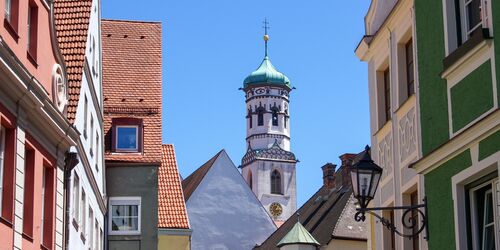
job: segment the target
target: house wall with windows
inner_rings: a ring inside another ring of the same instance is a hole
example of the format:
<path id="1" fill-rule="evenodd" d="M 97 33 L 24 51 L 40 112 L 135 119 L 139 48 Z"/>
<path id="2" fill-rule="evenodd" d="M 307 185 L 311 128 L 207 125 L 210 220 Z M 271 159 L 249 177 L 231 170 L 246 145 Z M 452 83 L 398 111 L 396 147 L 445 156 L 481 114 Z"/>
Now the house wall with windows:
<path id="1" fill-rule="evenodd" d="M 71 147 L 76 145 L 78 134 L 65 117 L 67 109 L 67 90 L 68 84 L 61 53 L 58 47 L 53 18 L 51 11 L 53 7 L 49 1 L 20 1 L 6 0 L 0 2 L 3 13 L 0 44 L 0 119 L 0 235 L 2 249 L 63 249 L 64 219 L 63 205 L 64 201 L 64 169 L 68 166 L 66 160 Z"/>
<path id="2" fill-rule="evenodd" d="M 106 184 L 106 192 L 108 196 L 107 237 L 108 249 L 158 249 L 158 170 L 161 164 L 162 156 L 161 95 L 162 91 L 161 36 L 161 23 L 155 22 L 121 21 L 117 20 L 102 20 L 103 64 L 104 141 L 105 145 Z"/>
<path id="3" fill-rule="evenodd" d="M 500 77 L 498 73 L 499 66 L 496 60 L 499 55 L 500 37 L 500 4 L 495 1 L 417 1 L 415 7 L 418 44 L 418 52 L 420 88 L 420 113 L 422 125 L 421 134 L 423 158 L 412 167 L 425 176 L 425 189 L 437 191 L 427 192 L 429 211 L 429 249 L 488 249 L 500 247 L 499 235 L 500 229 L 500 214 L 498 210 L 498 169 L 500 165 L 500 113 L 498 103 Z"/>
<path id="4" fill-rule="evenodd" d="M 365 19 L 366 34 L 360 42 L 356 50 L 356 56 L 362 60 L 368 63 L 368 85 L 370 101 L 371 154 L 375 162 L 383 168 L 383 172 L 377 192 L 371 206 L 398 206 L 422 203 L 424 196 L 423 176 L 417 174 L 415 170 L 408 167 L 421 157 L 419 102 L 419 86 L 417 58 L 417 49 L 418 40 L 415 35 L 418 30 L 414 21 L 415 12 L 413 0 L 390 1 L 373 0 Z M 411 239 L 401 237 L 390 231 L 380 223 L 376 223 L 376 218 L 369 218 L 370 224 L 368 238 L 368 249 L 427 249 L 424 233 L 415 238 Z M 402 211 L 395 211 L 391 213 L 386 211 L 379 214 L 392 221 L 398 229 L 404 228 L 401 219 L 403 215 Z M 404 233 L 411 234 L 411 230 L 404 229 Z M 415 213 L 409 216 L 419 216 Z"/>
<path id="5" fill-rule="evenodd" d="M 59 41 L 66 63 L 71 86 L 69 100 L 68 118 L 80 134 L 75 150 L 77 154 L 78 163 L 68 175 L 67 184 L 67 190 L 71 193 L 68 197 L 68 217 L 66 243 L 67 247 L 73 249 L 102 249 L 104 245 L 104 229 L 105 221 L 104 216 L 107 211 L 105 201 L 103 145 L 103 121 L 100 58 L 101 53 L 100 30 L 100 2 L 96 0 L 87 0 L 68 3 L 60 1 L 55 3 L 55 16 Z M 78 13 L 78 15 L 68 15 L 68 13 Z"/>

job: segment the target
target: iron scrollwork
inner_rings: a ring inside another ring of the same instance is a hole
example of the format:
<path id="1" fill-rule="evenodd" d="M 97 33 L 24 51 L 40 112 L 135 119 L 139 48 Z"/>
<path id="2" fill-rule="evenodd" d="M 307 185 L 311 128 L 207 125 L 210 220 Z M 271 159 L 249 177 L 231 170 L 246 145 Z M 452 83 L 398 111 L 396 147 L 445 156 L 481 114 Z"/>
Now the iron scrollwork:
<path id="1" fill-rule="evenodd" d="M 357 213 L 355 214 L 355 218 L 356 222 L 365 221 L 366 218 L 365 213 L 368 213 L 377 218 L 382 224 L 385 227 L 391 231 L 403 237 L 411 239 L 415 237 L 421 233 L 425 228 L 426 232 L 426 236 L 424 237 L 427 241 L 429 238 L 428 230 L 427 223 L 428 225 L 427 212 L 427 203 L 426 198 L 423 199 L 424 203 L 416 205 L 408 206 L 386 207 L 361 208 L 357 208 Z M 385 210 L 403 210 L 401 221 L 402 221 L 403 228 L 411 230 L 412 234 L 406 234 L 398 230 L 394 224 L 388 219 L 373 212 L 374 211 L 383 211 Z M 413 211 L 417 212 L 420 220 L 420 226 L 416 218 L 411 215 Z"/>

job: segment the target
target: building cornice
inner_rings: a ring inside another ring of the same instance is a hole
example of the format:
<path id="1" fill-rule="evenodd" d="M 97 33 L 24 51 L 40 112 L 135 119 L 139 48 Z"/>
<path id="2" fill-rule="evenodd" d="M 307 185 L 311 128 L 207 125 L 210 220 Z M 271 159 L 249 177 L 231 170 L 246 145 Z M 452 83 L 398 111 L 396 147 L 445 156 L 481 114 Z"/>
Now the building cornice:
<path id="1" fill-rule="evenodd" d="M 355 53 L 358 58 L 363 61 L 368 61 L 370 50 L 372 44 L 376 44 L 384 35 L 384 30 L 390 30 L 393 25 L 392 22 L 397 22 L 398 17 L 405 18 L 409 16 L 412 18 L 412 15 L 406 15 L 400 10 L 404 8 L 406 4 L 409 10 L 414 5 L 410 5 L 413 1 L 407 0 L 398 0 L 393 7 L 378 29 L 374 32 L 370 32 L 370 34 L 365 34 L 360 41 L 356 49 L 355 48 Z"/>

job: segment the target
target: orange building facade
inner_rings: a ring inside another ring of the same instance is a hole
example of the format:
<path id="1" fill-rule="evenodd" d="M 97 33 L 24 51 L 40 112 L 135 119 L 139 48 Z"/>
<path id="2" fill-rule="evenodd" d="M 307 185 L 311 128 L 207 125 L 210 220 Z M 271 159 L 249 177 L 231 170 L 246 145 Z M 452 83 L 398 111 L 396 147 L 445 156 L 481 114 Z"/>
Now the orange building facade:
<path id="1" fill-rule="evenodd" d="M 67 96 L 67 84 L 64 61 L 58 47 L 54 25 L 52 1 L 38 0 L 1 0 L 0 5 L 4 18 L 0 18 L 0 189 L 0 249 L 62 249 L 64 229 L 64 187 L 63 183 L 65 170 L 72 167 L 70 148 L 74 145 L 79 133 L 70 125 L 66 116 Z"/>

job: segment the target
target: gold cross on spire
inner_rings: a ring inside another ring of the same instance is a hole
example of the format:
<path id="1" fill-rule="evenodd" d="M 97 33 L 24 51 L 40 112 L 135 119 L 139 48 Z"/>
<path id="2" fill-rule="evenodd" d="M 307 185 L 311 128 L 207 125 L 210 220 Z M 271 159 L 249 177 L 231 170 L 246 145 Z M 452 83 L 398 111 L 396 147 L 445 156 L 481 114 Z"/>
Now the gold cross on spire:
<path id="1" fill-rule="evenodd" d="M 264 37 L 265 45 L 265 54 L 266 58 L 268 54 L 268 48 L 267 43 L 269 39 L 268 33 L 268 29 L 269 29 L 271 28 L 267 25 L 269 25 L 269 21 L 268 23 L 267 19 L 266 17 L 263 23 L 265 25 L 263 26 L 265 33 Z"/>

